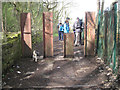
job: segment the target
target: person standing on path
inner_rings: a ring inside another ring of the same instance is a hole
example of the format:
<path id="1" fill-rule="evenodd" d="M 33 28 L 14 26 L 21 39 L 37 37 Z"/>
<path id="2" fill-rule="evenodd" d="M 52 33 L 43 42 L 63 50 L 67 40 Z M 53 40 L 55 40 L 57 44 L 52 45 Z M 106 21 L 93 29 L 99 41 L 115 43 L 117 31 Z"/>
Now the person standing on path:
<path id="1" fill-rule="evenodd" d="M 59 26 L 59 40 L 63 41 L 64 28 L 63 27 L 62 23 L 60 23 Z"/>
<path id="2" fill-rule="evenodd" d="M 61 36 L 60 29 L 60 25 L 62 24 L 60 20 L 58 24 L 57 23 L 57 28 L 59 39 L 60 40 L 61 40 Z"/>
<path id="3" fill-rule="evenodd" d="M 80 22 L 79 17 L 77 17 L 77 21 L 75 23 L 75 46 L 79 46 L 80 44 Z"/>
<path id="4" fill-rule="evenodd" d="M 79 43 L 82 44 L 82 41 L 81 41 L 83 29 L 84 27 L 82 19 L 79 19 L 80 26 L 80 30 L 79 39 Z"/>
<path id="5" fill-rule="evenodd" d="M 75 43 L 75 36 L 76 38 L 75 33 L 75 24 L 74 22 L 73 26 L 74 38 L 74 45 Z"/>
<path id="6" fill-rule="evenodd" d="M 70 30 L 69 25 L 69 19 L 67 18 L 64 24 L 64 33 L 69 33 Z"/>

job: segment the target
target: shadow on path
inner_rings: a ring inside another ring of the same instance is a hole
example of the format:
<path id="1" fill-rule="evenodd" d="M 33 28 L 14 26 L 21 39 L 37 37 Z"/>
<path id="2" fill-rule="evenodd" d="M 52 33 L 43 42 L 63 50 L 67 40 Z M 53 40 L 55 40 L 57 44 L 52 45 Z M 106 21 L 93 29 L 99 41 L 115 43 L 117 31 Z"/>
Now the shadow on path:
<path id="1" fill-rule="evenodd" d="M 89 57 L 85 58 L 83 55 L 83 46 L 77 47 L 74 48 L 74 53 L 75 57 L 73 58 L 63 58 L 63 42 L 61 41 L 57 41 L 57 38 L 55 38 L 54 41 L 54 57 L 52 58 L 48 58 L 40 60 L 36 63 L 31 59 L 24 59 L 20 60 L 12 69 L 14 70 L 12 72 L 8 72 L 6 76 L 3 79 L 3 87 L 6 88 L 71 88 L 69 89 L 76 88 L 81 88 L 97 87 L 102 84 L 105 79 L 104 71 L 100 72 L 101 68 L 103 65 L 97 63 L 95 57 Z M 40 51 L 40 47 L 35 47 L 39 49 L 38 51 Z M 18 65 L 19 67 L 19 68 L 17 67 Z M 17 72 L 20 71 L 20 73 Z M 42 56 L 42 53 L 41 54 Z"/>

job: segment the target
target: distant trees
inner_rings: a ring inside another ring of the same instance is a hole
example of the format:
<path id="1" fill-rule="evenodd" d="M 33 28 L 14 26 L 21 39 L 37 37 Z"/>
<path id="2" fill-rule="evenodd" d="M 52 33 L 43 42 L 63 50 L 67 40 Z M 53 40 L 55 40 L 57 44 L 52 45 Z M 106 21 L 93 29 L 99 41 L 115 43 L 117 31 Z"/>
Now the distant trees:
<path id="1" fill-rule="evenodd" d="M 63 13 L 67 12 L 66 8 L 70 8 L 69 7 L 71 3 L 72 2 L 67 2 L 67 4 L 64 0 L 60 2 L 57 1 L 59 0 L 43 0 L 39 2 L 3 2 L 2 5 L 2 23 L 3 23 L 2 27 L 2 31 L 6 33 L 9 32 L 16 32 L 20 31 L 20 13 L 25 12 L 30 12 L 31 14 L 31 23 L 32 27 L 31 25 L 32 30 L 42 30 L 42 19 L 43 21 L 42 16 L 43 12 L 50 11 L 54 12 L 53 13 L 53 22 L 57 23 L 59 18 L 62 17 Z"/>

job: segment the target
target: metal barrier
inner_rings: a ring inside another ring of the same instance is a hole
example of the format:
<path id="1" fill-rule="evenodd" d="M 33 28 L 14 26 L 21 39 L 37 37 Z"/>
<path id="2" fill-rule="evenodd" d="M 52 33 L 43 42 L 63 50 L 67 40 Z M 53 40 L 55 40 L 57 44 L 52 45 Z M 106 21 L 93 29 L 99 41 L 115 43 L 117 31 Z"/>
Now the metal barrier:
<path id="1" fill-rule="evenodd" d="M 97 55 L 103 59 L 104 59 L 105 63 L 108 65 L 109 65 L 110 68 L 112 68 L 114 73 L 118 73 L 118 68 L 119 66 L 118 61 L 119 63 L 118 58 L 118 47 L 117 47 L 119 43 L 119 37 L 118 33 L 119 33 L 117 26 L 118 28 L 117 19 L 117 3 L 115 3 L 111 6 L 113 7 L 108 11 L 105 11 L 104 14 L 99 11 L 98 20 L 97 36 Z"/>

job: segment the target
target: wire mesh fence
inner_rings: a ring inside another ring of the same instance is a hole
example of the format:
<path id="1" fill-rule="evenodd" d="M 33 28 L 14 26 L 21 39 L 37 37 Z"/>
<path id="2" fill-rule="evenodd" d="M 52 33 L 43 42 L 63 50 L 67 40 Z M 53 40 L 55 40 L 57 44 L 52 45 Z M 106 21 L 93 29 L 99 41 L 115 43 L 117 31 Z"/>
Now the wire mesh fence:
<path id="1" fill-rule="evenodd" d="M 119 24 L 117 21 L 118 19 L 117 12 L 118 14 L 117 9 L 117 3 L 115 3 L 111 6 L 113 7 L 108 11 L 109 10 L 105 11 L 103 12 L 105 13 L 101 13 L 101 11 L 99 11 L 98 19 L 98 23 L 97 36 L 98 34 L 97 41 L 98 44 L 97 48 L 98 46 L 97 51 L 97 55 L 103 59 L 104 59 L 104 62 L 108 65 L 109 65 L 110 68 L 112 68 L 114 73 L 118 73 L 119 61 L 118 62 L 119 55 L 118 50 L 119 52 L 119 28 L 117 28 Z"/>

